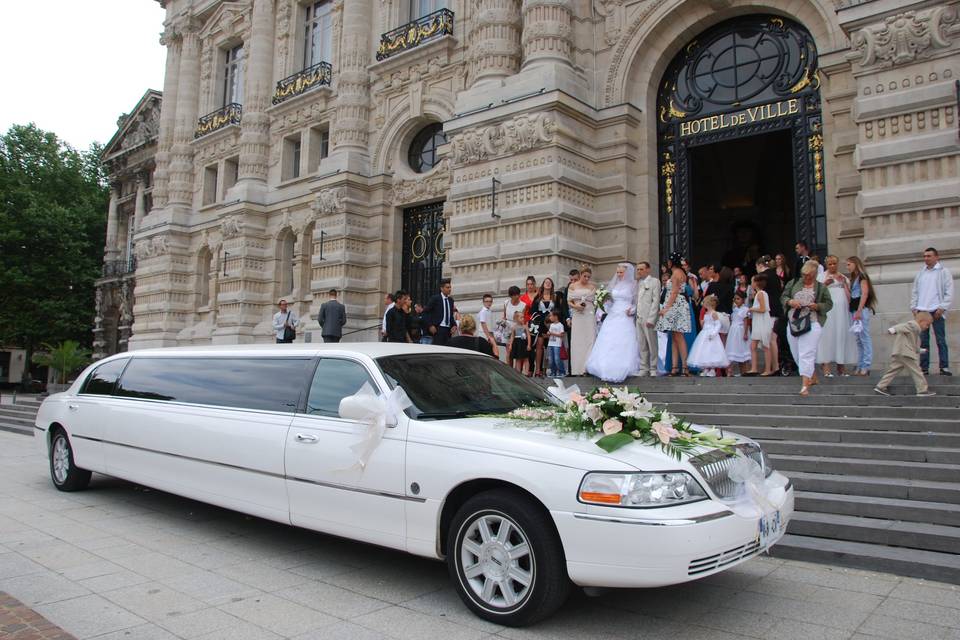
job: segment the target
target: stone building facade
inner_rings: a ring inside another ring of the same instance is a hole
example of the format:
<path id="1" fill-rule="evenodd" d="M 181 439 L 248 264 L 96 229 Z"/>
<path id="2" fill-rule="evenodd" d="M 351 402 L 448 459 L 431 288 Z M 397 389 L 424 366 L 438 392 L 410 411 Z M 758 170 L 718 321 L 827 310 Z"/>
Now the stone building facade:
<path id="1" fill-rule="evenodd" d="M 934 244 L 955 274 L 960 274 L 960 146 L 957 117 L 960 64 L 960 2 L 920 0 L 348 0 L 159 0 L 167 12 L 162 41 L 168 48 L 152 204 L 135 235 L 137 287 L 131 348 L 208 342 L 231 343 L 270 341 L 269 320 L 281 296 L 300 313 L 305 340 L 317 333 L 316 311 L 330 287 L 342 291 L 352 331 L 378 324 L 383 293 L 403 286 L 425 296 L 442 274 L 451 277 L 460 307 L 477 308 L 483 292 L 501 295 L 528 275 L 560 277 L 572 267 L 589 263 L 605 279 L 619 260 L 660 260 L 677 249 L 695 264 L 759 250 L 791 254 L 795 239 L 805 239 L 820 253 L 863 256 L 876 281 L 883 323 L 902 318 L 923 247 Z M 960 327 L 951 318 L 954 345 Z"/>

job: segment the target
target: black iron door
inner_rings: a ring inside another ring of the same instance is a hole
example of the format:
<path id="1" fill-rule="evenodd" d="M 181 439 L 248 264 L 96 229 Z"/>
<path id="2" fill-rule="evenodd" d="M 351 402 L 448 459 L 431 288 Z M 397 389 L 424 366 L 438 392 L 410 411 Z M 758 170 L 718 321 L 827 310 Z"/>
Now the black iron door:
<path id="1" fill-rule="evenodd" d="M 824 189 L 824 157 L 816 47 L 811 36 L 802 26 L 780 16 L 756 15 L 737 18 L 717 25 L 686 46 L 667 69 L 659 91 L 657 116 L 661 254 L 663 258 L 675 251 L 690 257 L 692 237 L 690 147 L 789 128 L 793 139 L 792 156 L 797 240 L 805 240 L 819 255 L 826 255 L 826 205 Z"/>
<path id="2" fill-rule="evenodd" d="M 437 202 L 405 209 L 403 213 L 403 244 L 401 278 L 401 288 L 409 292 L 414 302 L 425 304 L 430 296 L 438 292 L 441 280 L 444 255 L 443 238 L 444 229 L 443 202 Z"/>

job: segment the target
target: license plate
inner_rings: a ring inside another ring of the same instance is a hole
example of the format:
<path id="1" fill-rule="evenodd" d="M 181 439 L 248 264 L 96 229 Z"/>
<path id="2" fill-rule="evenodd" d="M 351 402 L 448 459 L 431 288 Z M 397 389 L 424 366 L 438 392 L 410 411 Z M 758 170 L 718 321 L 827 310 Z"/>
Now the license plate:
<path id="1" fill-rule="evenodd" d="M 785 526 L 779 509 L 769 514 L 762 515 L 759 521 L 758 528 L 758 537 L 760 549 L 765 549 L 777 541 L 783 535 Z"/>

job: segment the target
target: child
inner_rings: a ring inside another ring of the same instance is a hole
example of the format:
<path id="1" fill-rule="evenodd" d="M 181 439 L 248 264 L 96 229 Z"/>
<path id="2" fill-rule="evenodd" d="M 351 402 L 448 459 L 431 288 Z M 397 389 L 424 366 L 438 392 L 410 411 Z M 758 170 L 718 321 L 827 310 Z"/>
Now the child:
<path id="1" fill-rule="evenodd" d="M 723 324 L 722 314 L 716 311 L 718 300 L 717 296 L 712 294 L 705 297 L 703 301 L 704 314 L 703 328 L 697 337 L 690 351 L 688 359 L 688 366 L 701 369 L 701 376 L 716 377 L 716 368 L 727 368 L 730 363 L 719 334 Z"/>
<path id="2" fill-rule="evenodd" d="M 523 311 L 516 311 L 513 316 L 512 331 L 513 337 L 508 348 L 508 359 L 511 359 L 515 369 L 523 375 L 524 369 L 527 362 L 527 356 L 530 346 L 530 337 L 526 327 Z"/>
<path id="3" fill-rule="evenodd" d="M 744 363 L 751 361 L 750 335 L 746 325 L 750 312 L 749 308 L 745 305 L 745 293 L 738 291 L 734 296 L 734 306 L 731 318 L 731 326 L 728 334 L 726 346 L 726 353 L 731 363 L 736 363 L 737 371 L 736 376 L 740 376 L 744 369 Z"/>
<path id="4" fill-rule="evenodd" d="M 888 333 L 895 336 L 890 365 L 874 389 L 876 393 L 887 396 L 891 395 L 887 389 L 891 382 L 902 370 L 906 369 L 913 379 L 916 389 L 916 396 L 926 397 L 935 396 L 935 392 L 929 391 L 927 382 L 919 365 L 920 347 L 920 334 L 931 326 L 933 318 L 930 313 L 922 311 L 916 314 L 913 320 L 890 327 Z"/>
<path id="5" fill-rule="evenodd" d="M 564 325 L 560 322 L 558 311 L 551 311 L 548 316 L 548 334 L 549 370 L 548 375 L 552 377 L 565 377 L 565 367 L 564 362 L 561 357 L 561 349 L 565 335 Z"/>
<path id="6" fill-rule="evenodd" d="M 750 309 L 751 315 L 751 369 L 743 375 L 758 375 L 758 349 L 762 348 L 764 359 L 764 372 L 759 375 L 768 376 L 773 375 L 772 361 L 770 344 L 773 327 L 773 323 L 770 313 L 770 305 L 768 295 L 765 290 L 768 276 L 762 273 L 754 276 L 752 280 L 752 287 L 755 293 L 753 305 Z"/>

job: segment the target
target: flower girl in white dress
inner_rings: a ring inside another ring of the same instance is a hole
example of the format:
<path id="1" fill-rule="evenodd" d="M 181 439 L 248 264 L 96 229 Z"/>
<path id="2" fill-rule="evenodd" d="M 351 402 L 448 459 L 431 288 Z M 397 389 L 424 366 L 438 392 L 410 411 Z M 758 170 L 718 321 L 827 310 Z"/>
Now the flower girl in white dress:
<path id="1" fill-rule="evenodd" d="M 750 345 L 750 335 L 745 323 L 750 315 L 750 309 L 746 306 L 744 296 L 738 291 L 734 296 L 734 305 L 731 317 L 731 325 L 727 336 L 726 353 L 730 361 L 738 365 L 736 376 L 741 375 L 744 363 L 750 362 L 751 358 Z"/>
<path id="2" fill-rule="evenodd" d="M 724 319 L 723 315 L 716 311 L 718 300 L 716 295 L 710 295 L 705 298 L 702 304 L 706 309 L 703 322 L 703 328 L 696 338 L 690 351 L 688 360 L 689 366 L 702 369 L 701 376 L 716 377 L 716 368 L 727 368 L 730 364 L 720 334 Z"/>

